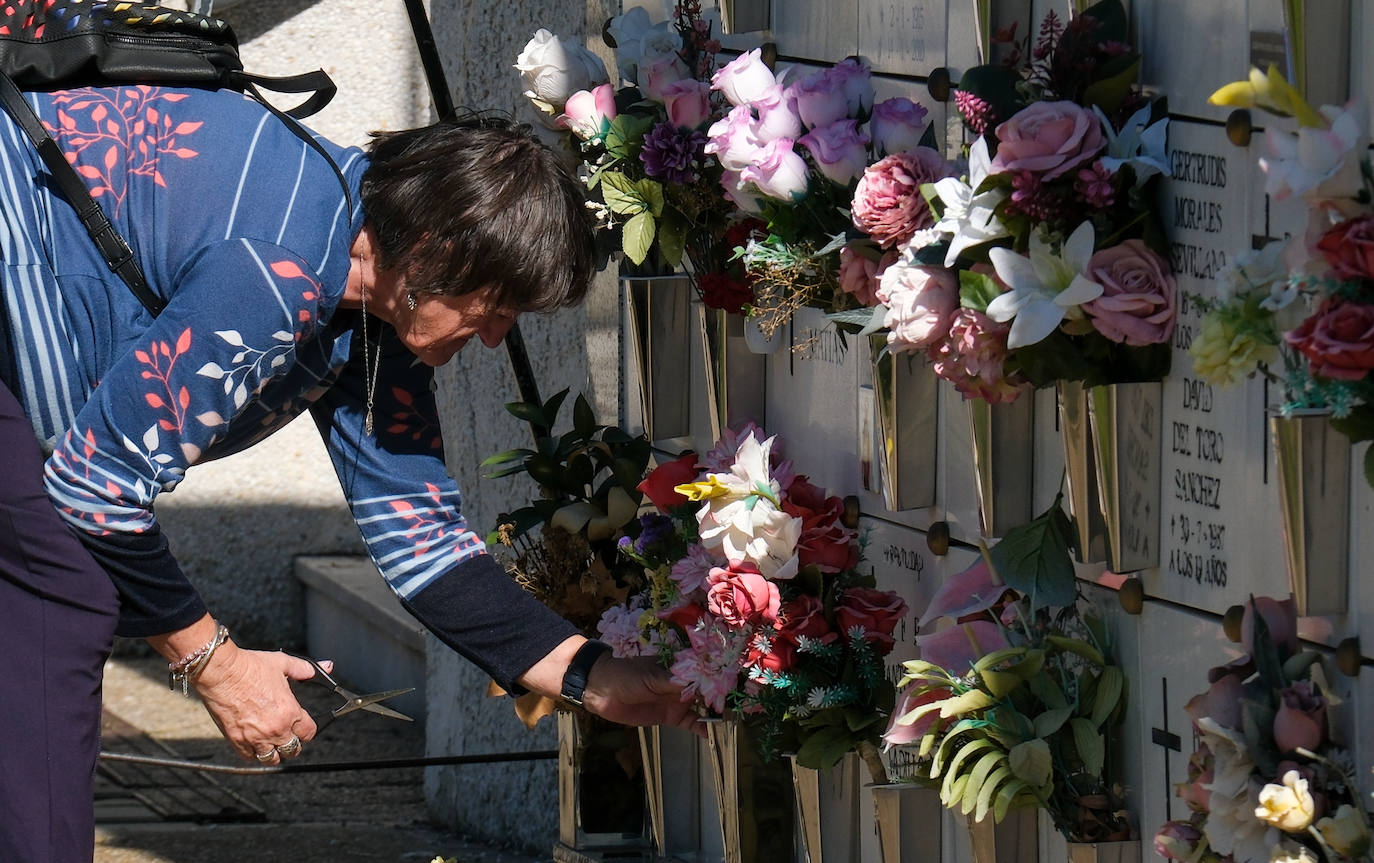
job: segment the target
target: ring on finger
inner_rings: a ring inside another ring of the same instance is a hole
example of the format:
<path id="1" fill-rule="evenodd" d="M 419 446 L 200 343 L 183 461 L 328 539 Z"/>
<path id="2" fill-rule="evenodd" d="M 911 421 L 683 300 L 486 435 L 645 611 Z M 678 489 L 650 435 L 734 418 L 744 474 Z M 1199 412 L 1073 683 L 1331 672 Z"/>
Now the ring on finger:
<path id="1" fill-rule="evenodd" d="M 276 746 L 275 749 L 282 757 L 292 757 L 298 754 L 302 748 L 302 744 L 299 738 L 293 734 L 290 740 L 283 744 Z"/>
<path id="2" fill-rule="evenodd" d="M 274 747 L 265 752 L 254 754 L 255 759 L 261 763 L 271 763 L 276 757 L 278 753 L 278 749 Z"/>

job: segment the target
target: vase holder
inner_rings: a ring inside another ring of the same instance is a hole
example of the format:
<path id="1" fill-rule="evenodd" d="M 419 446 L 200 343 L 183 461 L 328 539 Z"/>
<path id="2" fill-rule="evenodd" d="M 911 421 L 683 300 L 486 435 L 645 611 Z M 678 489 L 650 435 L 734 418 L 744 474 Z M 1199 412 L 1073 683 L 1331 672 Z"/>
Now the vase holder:
<path id="1" fill-rule="evenodd" d="M 742 316 L 698 304 L 699 324 L 707 370 L 706 381 L 708 400 L 711 406 L 711 432 L 713 440 L 719 440 L 726 428 L 736 428 L 750 420 L 762 426 L 766 391 L 766 357 L 750 348 L 746 338 L 746 322 Z"/>
<path id="2" fill-rule="evenodd" d="M 1059 383 L 1059 406 L 1070 502 L 1078 544 L 1077 555 L 1080 563 L 1105 563 L 1112 572 L 1134 572 L 1159 565 L 1162 407 L 1163 390 L 1161 382 L 1127 383 L 1086 388 L 1075 382 Z"/>
<path id="3" fill-rule="evenodd" d="M 870 344 L 873 360 L 873 388 L 879 449 L 878 460 L 885 506 L 892 512 L 935 506 L 936 500 L 938 413 L 938 380 L 924 354 L 885 352 L 886 336 L 870 336 Z"/>
<path id="4" fill-rule="evenodd" d="M 874 813 L 879 849 L 879 859 L 884 863 L 901 863 L 905 860 L 940 860 L 942 856 L 941 842 L 943 837 L 941 826 L 943 808 L 937 790 L 910 782 L 894 782 L 869 786 L 873 797 Z"/>
<path id="5" fill-rule="evenodd" d="M 966 859 L 974 863 L 1038 863 L 1039 858 L 1037 809 L 1023 808 L 1010 810 L 999 824 L 989 813 L 982 821 L 974 821 L 972 816 L 962 816 L 967 824 L 970 852 Z"/>
<path id="6" fill-rule="evenodd" d="M 639 825 L 620 830 L 606 830 L 604 825 L 593 826 L 587 823 L 586 813 L 592 806 L 601 811 L 606 799 L 603 789 L 590 789 L 586 781 L 589 765 L 589 737 L 582 723 L 595 720 L 588 714 L 579 715 L 571 710 L 557 710 L 559 827 L 558 844 L 554 851 L 568 857 L 568 852 L 585 855 L 608 849 L 622 852 L 646 847 L 641 816 Z M 620 769 L 618 764 L 611 764 L 611 770 Z M 642 796 L 642 790 L 636 790 L 636 796 Z"/>
<path id="7" fill-rule="evenodd" d="M 646 834 L 656 860 L 680 860 L 695 856 L 700 850 L 701 812 L 698 785 L 698 748 L 696 735 L 672 727 L 653 726 L 637 728 L 644 767 L 646 799 Z"/>
<path id="8" fill-rule="evenodd" d="M 1310 412 L 1269 418 L 1275 453 L 1286 564 L 1291 588 L 1299 616 L 1344 614 L 1348 611 L 1351 447 L 1350 440 L 1330 426 L 1330 414 Z"/>
<path id="9" fill-rule="evenodd" d="M 790 771 L 785 760 L 762 761 L 752 746 L 742 725 L 733 719 L 705 719 L 709 765 L 722 840 L 722 863 L 793 863 L 793 847 L 794 821 Z"/>
<path id="10" fill-rule="evenodd" d="M 1010 528 L 1027 523 L 1033 519 L 1033 461 L 1030 444 L 1034 427 L 1034 391 L 1025 387 L 1019 397 L 1012 401 L 993 404 L 975 397 L 966 401 L 969 416 L 981 533 L 988 538 L 1000 537 Z"/>
<path id="11" fill-rule="evenodd" d="M 856 754 L 849 753 L 836 766 L 823 770 L 808 768 L 798 764 L 794 755 L 789 755 L 796 804 L 798 863 L 844 863 L 859 859 L 860 849 L 859 810 L 860 762 Z"/>
<path id="12" fill-rule="evenodd" d="M 622 277 L 622 287 L 628 312 L 628 333 L 638 378 L 643 429 L 654 444 L 667 443 L 670 450 L 690 447 L 692 424 L 690 379 L 683 372 L 690 367 L 694 315 L 691 304 L 696 293 L 686 273 L 662 276 Z"/>

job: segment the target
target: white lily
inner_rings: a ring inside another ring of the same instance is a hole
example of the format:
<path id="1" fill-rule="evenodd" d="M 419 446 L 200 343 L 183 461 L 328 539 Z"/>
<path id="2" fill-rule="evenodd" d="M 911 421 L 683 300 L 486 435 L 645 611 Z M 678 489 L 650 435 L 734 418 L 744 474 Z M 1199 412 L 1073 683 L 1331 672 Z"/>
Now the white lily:
<path id="1" fill-rule="evenodd" d="M 987 307 L 987 316 L 998 322 L 1012 321 L 1008 342 L 1009 350 L 1036 344 L 1050 335 L 1067 316 L 1078 317 L 1084 313 L 1077 307 L 1098 297 L 1104 292 L 1102 286 L 1083 275 L 1094 249 L 1094 232 L 1090 222 L 1085 221 L 1069 236 L 1056 256 L 1051 246 L 1037 235 L 1030 237 L 1029 258 L 1003 247 L 990 250 L 990 258 L 998 277 L 1011 289 L 992 300 Z"/>
<path id="2" fill-rule="evenodd" d="M 1108 142 L 1106 154 L 1100 158 L 1105 168 L 1115 173 L 1125 164 L 1131 165 L 1135 174 L 1135 187 L 1139 188 L 1150 177 L 1157 173 L 1168 174 L 1170 170 L 1167 160 L 1166 147 L 1167 117 L 1149 125 L 1150 106 L 1146 105 L 1130 117 L 1124 124 L 1120 132 L 1115 131 L 1112 124 L 1100 107 L 1094 105 L 1093 109 L 1100 121 Z"/>
<path id="3" fill-rule="evenodd" d="M 1344 108 L 1323 105 L 1319 110 L 1328 123 L 1327 127 L 1303 127 L 1295 134 L 1266 129 L 1265 136 L 1267 155 L 1259 159 L 1259 164 L 1266 177 L 1265 192 L 1280 201 L 1294 194 L 1322 201 L 1353 198 L 1362 188 L 1360 162 L 1367 143 L 1364 133 L 1366 121 L 1363 109 L 1354 105 Z"/>
<path id="4" fill-rule="evenodd" d="M 975 192 L 989 174 L 991 161 L 986 139 L 980 136 L 969 150 L 969 179 L 967 183 L 958 178 L 943 178 L 933 185 L 945 209 L 942 216 L 935 226 L 936 231 L 953 236 L 944 262 L 947 267 L 953 267 L 957 258 L 966 248 L 1011 235 L 994 214 L 995 207 L 1007 197 L 1004 190 L 996 189 L 979 193 Z"/>

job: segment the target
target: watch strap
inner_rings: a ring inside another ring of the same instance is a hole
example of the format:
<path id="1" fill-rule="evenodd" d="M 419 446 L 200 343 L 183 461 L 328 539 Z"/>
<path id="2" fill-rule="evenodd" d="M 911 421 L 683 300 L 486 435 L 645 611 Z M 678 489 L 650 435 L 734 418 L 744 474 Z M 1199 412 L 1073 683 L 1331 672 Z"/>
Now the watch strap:
<path id="1" fill-rule="evenodd" d="M 589 674 L 592 667 L 602 656 L 611 650 L 610 646 L 603 642 L 595 640 L 588 640 L 577 650 L 569 664 L 563 678 L 560 696 L 566 702 L 574 706 L 582 706 Z"/>

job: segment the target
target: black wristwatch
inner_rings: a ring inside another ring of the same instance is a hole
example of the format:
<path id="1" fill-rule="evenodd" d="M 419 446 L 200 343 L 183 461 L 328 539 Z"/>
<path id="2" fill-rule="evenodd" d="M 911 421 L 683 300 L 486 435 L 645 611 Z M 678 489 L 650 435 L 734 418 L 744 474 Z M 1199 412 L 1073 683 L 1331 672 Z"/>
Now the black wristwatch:
<path id="1" fill-rule="evenodd" d="M 595 640 L 588 640 L 579 648 L 570 662 L 562 680 L 561 697 L 565 702 L 578 707 L 582 706 L 589 673 L 596 661 L 611 650 L 610 646 L 603 642 Z"/>

